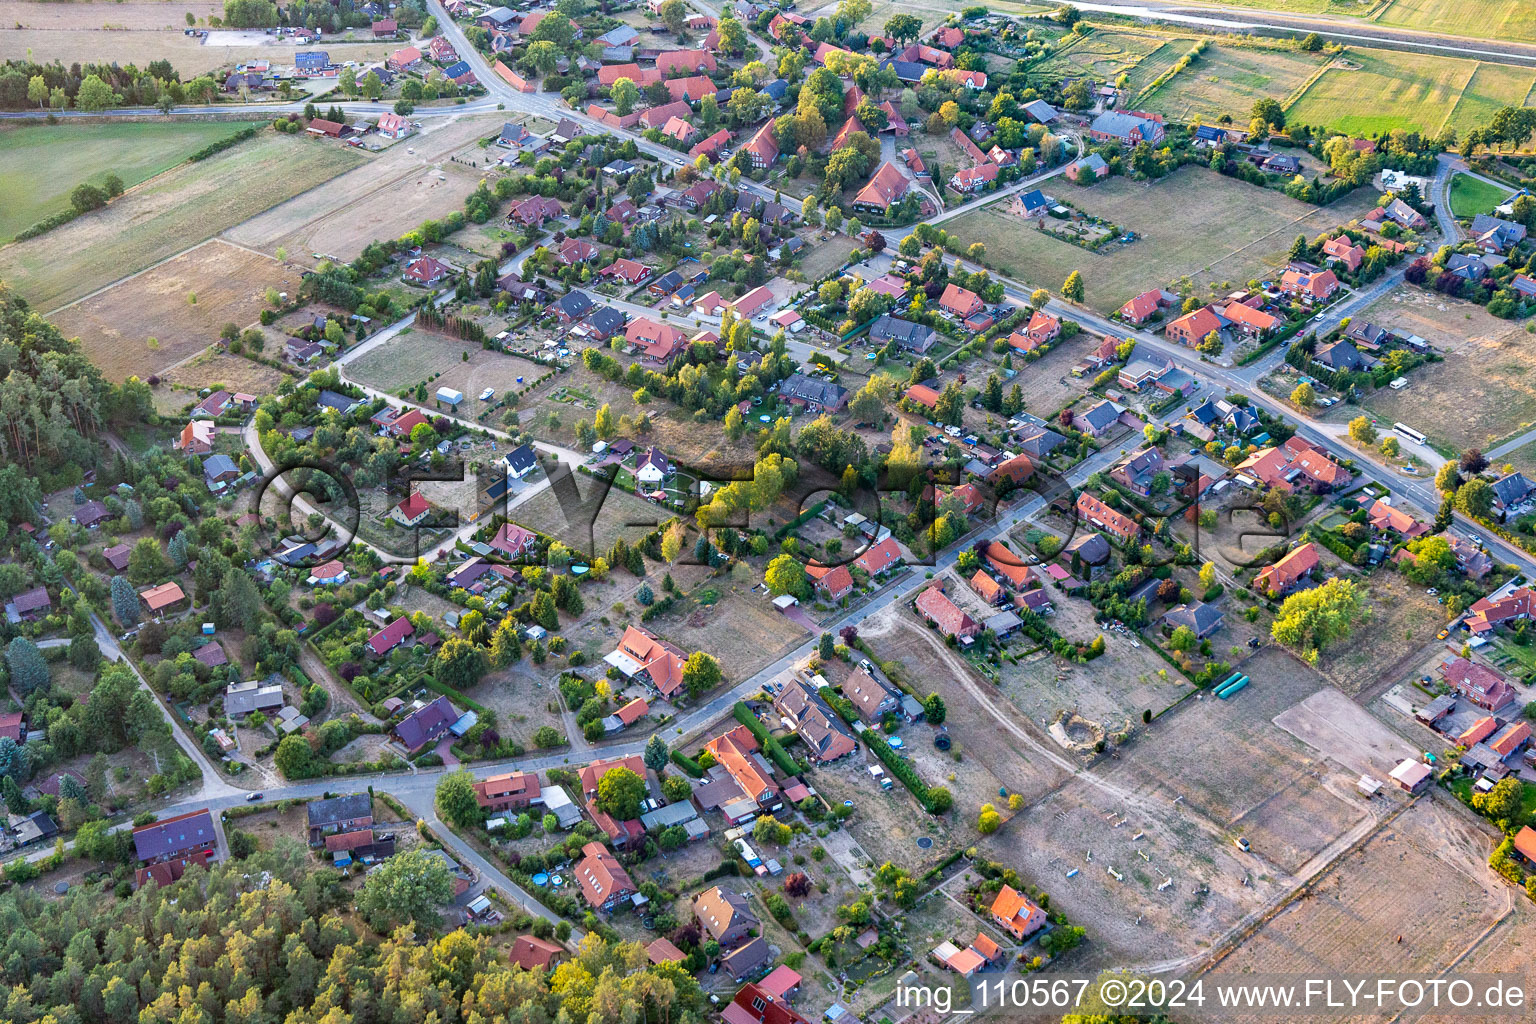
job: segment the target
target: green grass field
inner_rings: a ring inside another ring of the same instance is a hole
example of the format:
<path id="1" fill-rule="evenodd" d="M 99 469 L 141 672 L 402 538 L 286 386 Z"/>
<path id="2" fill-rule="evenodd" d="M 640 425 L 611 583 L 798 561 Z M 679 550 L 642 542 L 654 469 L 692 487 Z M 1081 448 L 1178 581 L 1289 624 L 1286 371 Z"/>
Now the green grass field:
<path id="1" fill-rule="evenodd" d="M 49 216 L 70 207 L 69 193 L 81 183 L 101 184 L 115 172 L 129 188 L 171 168 L 205 146 L 239 131 L 243 124 L 160 122 L 84 125 L 44 125 L 0 131 L 0 193 L 7 197 L 0 205 L 0 244 L 11 239 L 16 233 Z"/>
<path id="2" fill-rule="evenodd" d="M 1147 108 L 1178 120 L 1200 117 L 1209 122 L 1227 113 L 1239 121 L 1244 120 L 1256 99 L 1273 98 L 1282 102 L 1302 87 L 1326 60 L 1325 56 L 1290 50 L 1212 44 L 1183 72 L 1140 103 Z M 1184 46 L 1177 55 L 1188 51 Z M 1133 80 L 1142 70 L 1139 66 Z"/>
<path id="3" fill-rule="evenodd" d="M 1450 202 L 1452 213 L 1456 218 L 1470 218 L 1491 211 L 1511 194 L 1509 190 L 1465 174 L 1457 174 L 1452 179 L 1450 189 Z"/>
<path id="4" fill-rule="evenodd" d="M 1398 128 L 1437 133 L 1464 94 L 1478 67 L 1478 62 L 1421 55 L 1350 49 L 1344 57 L 1358 68 L 1330 68 L 1301 94 L 1287 110 L 1287 120 L 1360 135 L 1372 135 Z"/>

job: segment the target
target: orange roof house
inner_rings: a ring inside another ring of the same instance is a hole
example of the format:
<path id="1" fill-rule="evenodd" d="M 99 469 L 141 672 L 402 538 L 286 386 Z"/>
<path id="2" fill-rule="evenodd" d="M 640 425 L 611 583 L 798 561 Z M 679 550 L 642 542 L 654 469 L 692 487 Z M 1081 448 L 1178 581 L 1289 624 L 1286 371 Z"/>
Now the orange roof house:
<path id="1" fill-rule="evenodd" d="M 1274 596 L 1279 596 L 1289 591 L 1314 571 L 1320 563 L 1320 553 L 1316 544 L 1310 542 L 1291 551 L 1274 564 L 1263 568 L 1255 579 L 1255 588 Z"/>
<path id="2" fill-rule="evenodd" d="M 983 559 L 998 573 L 1006 578 L 1015 589 L 1027 589 L 1037 581 L 1036 572 L 1000 542 L 988 541 L 979 551 Z"/>
<path id="3" fill-rule="evenodd" d="M 866 550 L 853 564 L 873 576 L 891 567 L 902 559 L 899 546 L 893 537 L 889 537 Z"/>
<path id="4" fill-rule="evenodd" d="M 1523 826 L 1513 839 L 1514 850 L 1523 857 L 1528 863 L 1536 865 L 1536 831 L 1529 826 Z"/>
<path id="5" fill-rule="evenodd" d="M 1100 500 L 1084 492 L 1079 494 L 1076 504 L 1077 511 L 1097 528 L 1107 531 L 1124 543 L 1134 542 L 1139 535 L 1140 528 L 1138 523 L 1129 517 L 1111 508 Z"/>
<path id="6" fill-rule="evenodd" d="M 1165 333 L 1169 340 L 1173 340 L 1190 347 L 1195 347 L 1213 331 L 1219 333 L 1222 326 L 1221 320 L 1207 307 L 1202 307 L 1178 318 L 1168 324 Z"/>
<path id="7" fill-rule="evenodd" d="M 1368 512 L 1371 527 L 1376 530 L 1393 532 L 1408 540 L 1415 539 L 1429 532 L 1429 526 L 1406 512 L 1377 499 L 1373 503 Z"/>
<path id="8" fill-rule="evenodd" d="M 575 873 L 584 898 L 593 908 L 607 911 L 612 909 L 621 901 L 635 894 L 637 890 L 624 868 L 604 845 L 594 841 L 583 847 L 584 858 L 576 865 Z"/>
<path id="9" fill-rule="evenodd" d="M 1282 274 L 1279 286 L 1280 290 L 1289 295 L 1315 302 L 1329 298 L 1341 285 L 1332 270 L 1327 269 L 1315 272 L 1295 269 L 1288 269 Z"/>
<path id="10" fill-rule="evenodd" d="M 1227 306 L 1224 315 L 1245 334 L 1260 336 L 1280 326 L 1281 320 L 1271 314 L 1239 302 L 1233 302 Z"/>
<path id="11" fill-rule="evenodd" d="M 934 409 L 941 396 L 938 390 L 923 384 L 917 384 L 908 388 L 903 396 L 930 409 Z"/>
<path id="12" fill-rule="evenodd" d="M 995 898 L 990 910 L 994 921 L 1017 939 L 1023 939 L 1041 928 L 1046 922 L 1046 914 L 1041 908 L 1010 886 L 1004 885 Z"/>
<path id="13" fill-rule="evenodd" d="M 530 934 L 525 934 L 517 937 L 510 951 L 509 958 L 512 963 L 529 970 L 551 967 L 556 959 L 564 955 L 567 951 L 557 944 L 540 939 Z"/>
<path id="14" fill-rule="evenodd" d="M 482 808 L 492 810 L 520 809 L 528 806 L 541 795 L 541 783 L 537 774 L 515 771 L 510 773 L 495 775 L 473 784 L 477 804 Z"/>
<path id="15" fill-rule="evenodd" d="M 658 638 L 645 629 L 631 625 L 627 627 L 615 650 L 608 655 L 605 661 L 618 669 L 627 678 L 640 678 L 642 682 L 650 682 L 663 696 L 671 697 L 682 688 L 682 676 L 686 655 L 678 648 Z"/>
<path id="16" fill-rule="evenodd" d="M 986 477 L 987 481 L 995 486 L 1003 483 L 1020 484 L 1032 476 L 1035 468 L 1033 462 L 1027 454 L 1020 454 L 999 464 Z"/>
<path id="17" fill-rule="evenodd" d="M 596 795 L 600 781 L 609 771 L 618 768 L 626 768 L 644 779 L 647 771 L 642 756 L 632 755 L 626 757 L 592 762 L 579 770 L 579 776 L 584 796 L 590 799 Z"/>
<path id="18" fill-rule="evenodd" d="M 852 591 L 854 583 L 851 573 L 845 564 L 830 568 L 821 566 L 807 567 L 807 572 L 815 579 L 815 588 L 834 601 L 840 600 Z"/>
<path id="19" fill-rule="evenodd" d="M 853 204 L 857 209 L 888 213 L 892 205 L 901 201 L 909 190 L 910 182 L 895 165 L 889 162 L 884 162 L 855 196 Z"/>
<path id="20" fill-rule="evenodd" d="M 749 797 L 761 804 L 770 802 L 778 792 L 778 787 L 774 780 L 761 770 L 752 755 L 758 748 L 758 742 L 745 725 L 738 725 L 707 742 L 706 749 L 727 771 Z"/>
<path id="21" fill-rule="evenodd" d="M 925 590 L 915 601 L 917 611 L 937 626 L 940 632 L 947 636 L 972 637 L 981 631 L 981 626 L 951 601 L 937 585 Z"/>
<path id="22" fill-rule="evenodd" d="M 1489 741 L 1489 746 L 1502 758 L 1506 759 L 1517 752 L 1531 739 L 1532 730 L 1529 724 L 1523 721 L 1517 721 L 1509 724 L 1494 738 Z"/>
<path id="23" fill-rule="evenodd" d="M 1497 720 L 1490 716 L 1484 716 L 1477 720 L 1457 737 L 1457 744 L 1469 747 L 1485 739 L 1497 729 Z"/>
<path id="24" fill-rule="evenodd" d="M 983 570 L 978 569 L 969 581 L 971 587 L 987 604 L 994 605 L 1000 604 L 1004 596 L 1003 588 Z"/>
<path id="25" fill-rule="evenodd" d="M 1328 239 L 1323 243 L 1322 251 L 1331 260 L 1343 262 L 1350 271 L 1358 270 L 1365 256 L 1365 249 L 1354 242 L 1346 236 L 1341 236 Z"/>
<path id="26" fill-rule="evenodd" d="M 149 589 L 140 592 L 140 596 L 145 606 L 152 614 L 156 614 L 184 600 L 185 596 L 180 586 L 174 580 Z"/>
<path id="27" fill-rule="evenodd" d="M 974 292 L 951 283 L 946 285 L 946 287 L 940 299 L 940 308 L 960 318 L 968 317 L 984 308 L 982 301 Z"/>

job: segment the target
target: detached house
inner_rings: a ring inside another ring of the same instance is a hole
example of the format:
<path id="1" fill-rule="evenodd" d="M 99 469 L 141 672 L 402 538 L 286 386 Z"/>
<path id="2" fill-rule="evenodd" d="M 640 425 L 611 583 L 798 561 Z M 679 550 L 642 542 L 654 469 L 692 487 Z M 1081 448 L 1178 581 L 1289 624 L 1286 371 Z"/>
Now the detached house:
<path id="1" fill-rule="evenodd" d="M 614 667 L 627 679 L 637 679 L 654 687 L 664 696 L 671 697 L 683 687 L 682 676 L 686 655 L 677 647 L 660 639 L 645 629 L 630 625 L 626 630 L 615 649 L 605 657 L 605 663 Z"/>
<path id="2" fill-rule="evenodd" d="M 1100 115 L 1092 122 L 1089 132 L 1090 137 L 1099 142 L 1116 141 L 1133 148 L 1142 142 L 1156 144 L 1164 139 L 1164 128 L 1159 119 L 1137 113 L 1110 111 Z"/>
<path id="3" fill-rule="evenodd" d="M 798 679 L 786 685 L 775 699 L 774 706 L 788 728 L 797 733 L 810 752 L 813 759 L 819 763 L 835 761 L 853 752 L 856 744 L 847 728 L 811 685 Z"/>
<path id="4" fill-rule="evenodd" d="M 1140 527 L 1135 520 L 1111 508 L 1085 491 L 1079 494 L 1076 503 L 1077 512 L 1095 527 L 1112 535 L 1123 544 L 1133 543 L 1139 537 Z"/>
<path id="5" fill-rule="evenodd" d="M 939 586 L 931 586 L 916 599 L 915 608 L 924 618 L 935 624 L 943 635 L 964 638 L 975 637 L 981 630 L 981 625 L 952 602 Z"/>
<path id="6" fill-rule="evenodd" d="M 1341 285 L 1332 270 L 1306 270 L 1293 267 L 1287 269 L 1282 275 L 1279 287 L 1281 291 L 1290 296 L 1310 304 L 1324 301 L 1332 296 Z"/>
<path id="7" fill-rule="evenodd" d="M 963 320 L 982 310 L 984 306 L 979 296 L 969 290 L 951 283 L 946 285 L 939 302 L 940 308 L 958 318 Z"/>
<path id="8" fill-rule="evenodd" d="M 638 891 L 625 870 L 605 845 L 594 841 L 582 847 L 583 859 L 576 865 L 575 872 L 583 897 L 592 908 L 605 912 L 611 912 L 622 902 L 638 895 Z"/>
<path id="9" fill-rule="evenodd" d="M 1254 581 L 1255 589 L 1275 597 L 1286 594 L 1310 577 L 1320 563 L 1320 554 L 1317 545 L 1309 542 L 1291 551 L 1274 564 L 1261 569 Z"/>

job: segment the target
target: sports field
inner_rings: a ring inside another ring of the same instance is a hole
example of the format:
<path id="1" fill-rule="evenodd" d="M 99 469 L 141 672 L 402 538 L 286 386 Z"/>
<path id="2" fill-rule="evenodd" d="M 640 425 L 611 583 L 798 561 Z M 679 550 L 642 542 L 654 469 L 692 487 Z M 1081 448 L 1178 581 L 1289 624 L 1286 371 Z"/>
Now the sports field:
<path id="1" fill-rule="evenodd" d="M 103 210 L 92 212 L 44 235 L 0 249 L 0 278 L 40 310 L 48 311 L 167 258 L 355 166 L 368 158 L 348 146 L 326 144 L 314 138 L 267 133 L 201 162 L 175 167 Z"/>
<path id="2" fill-rule="evenodd" d="M 69 208 L 71 191 L 84 182 L 100 186 L 114 172 L 129 188 L 171 168 L 205 146 L 236 132 L 244 125 L 228 123 L 156 122 L 81 125 L 61 124 L 0 130 L 0 193 L 7 197 L 0 205 L 0 244 L 10 240 L 16 233 L 49 216 Z"/>
<path id="3" fill-rule="evenodd" d="M 985 242 L 989 260 L 1004 273 L 1055 290 L 1074 268 L 1083 274 L 1088 305 L 1107 313 L 1138 293 L 1189 275 L 1203 294 L 1209 282 L 1241 282 L 1266 276 L 1282 264 L 1292 240 L 1299 234 L 1314 235 L 1364 214 L 1377 197 L 1367 188 L 1324 210 L 1293 200 L 1276 191 L 1258 188 L 1199 167 L 1186 167 L 1150 186 L 1115 177 L 1083 190 L 1066 186 L 1058 192 L 1089 214 L 1100 216 L 1142 236 L 1127 246 L 1115 246 L 1096 254 L 1045 234 L 996 203 L 958 218 L 948 229 L 958 237 Z"/>
<path id="4" fill-rule="evenodd" d="M 1200 117 L 1208 122 L 1228 113 L 1239 121 L 1259 98 L 1274 98 L 1283 103 L 1303 87 L 1329 58 L 1323 55 L 1291 50 L 1212 44 L 1186 70 L 1170 80 L 1154 93 L 1140 101 L 1140 106 L 1179 121 Z M 1141 76 L 1143 67 L 1139 65 L 1132 77 L 1133 85 Z M 1174 54 L 1175 60 L 1188 50 L 1186 45 Z"/>

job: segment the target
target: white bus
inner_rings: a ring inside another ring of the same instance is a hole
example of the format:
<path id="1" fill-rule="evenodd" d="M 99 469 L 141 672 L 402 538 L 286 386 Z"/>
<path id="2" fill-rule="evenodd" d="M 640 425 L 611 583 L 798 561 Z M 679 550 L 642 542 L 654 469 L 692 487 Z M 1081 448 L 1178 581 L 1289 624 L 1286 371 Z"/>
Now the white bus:
<path id="1" fill-rule="evenodd" d="M 1400 422 L 1396 422 L 1393 427 L 1394 432 L 1405 439 L 1421 446 L 1426 444 L 1426 438 L 1424 434 Z"/>

